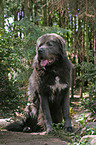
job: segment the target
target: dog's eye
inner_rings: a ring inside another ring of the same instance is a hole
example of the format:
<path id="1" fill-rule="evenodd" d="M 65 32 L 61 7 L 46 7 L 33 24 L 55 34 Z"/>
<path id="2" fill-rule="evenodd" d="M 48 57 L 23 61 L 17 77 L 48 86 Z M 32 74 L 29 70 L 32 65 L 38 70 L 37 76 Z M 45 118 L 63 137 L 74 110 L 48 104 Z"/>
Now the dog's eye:
<path id="1" fill-rule="evenodd" d="M 38 46 L 40 47 L 45 43 L 42 43 Z"/>
<path id="2" fill-rule="evenodd" d="M 49 41 L 51 42 L 47 42 L 48 47 L 49 46 L 52 46 L 53 44 L 53 42 Z"/>

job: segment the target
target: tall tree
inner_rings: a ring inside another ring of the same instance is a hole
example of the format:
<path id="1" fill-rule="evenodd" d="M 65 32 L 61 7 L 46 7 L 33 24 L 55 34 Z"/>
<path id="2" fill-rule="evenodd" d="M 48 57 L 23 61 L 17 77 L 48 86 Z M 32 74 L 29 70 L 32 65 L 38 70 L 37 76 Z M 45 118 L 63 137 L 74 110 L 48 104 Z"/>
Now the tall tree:
<path id="1" fill-rule="evenodd" d="M 0 27 L 3 28 L 4 28 L 4 0 L 0 0 Z"/>
<path id="2" fill-rule="evenodd" d="M 43 26 L 47 26 L 47 14 L 48 16 L 47 9 L 47 0 L 43 0 L 42 5 L 43 3 L 42 14 L 43 22 Z"/>

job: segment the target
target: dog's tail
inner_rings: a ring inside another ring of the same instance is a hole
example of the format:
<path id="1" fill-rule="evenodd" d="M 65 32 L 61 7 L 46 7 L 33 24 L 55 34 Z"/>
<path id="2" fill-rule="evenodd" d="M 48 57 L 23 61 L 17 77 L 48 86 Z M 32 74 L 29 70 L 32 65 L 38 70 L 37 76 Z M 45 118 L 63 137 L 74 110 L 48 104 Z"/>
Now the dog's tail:
<path id="1" fill-rule="evenodd" d="M 8 125 L 3 129 L 5 129 L 9 131 L 23 132 L 29 133 L 34 132 L 42 131 L 43 127 L 42 129 L 40 125 L 38 125 L 37 121 L 38 120 L 34 118 L 34 119 L 30 117 L 32 116 L 30 116 L 27 118 L 23 119 L 19 121 L 14 122 Z"/>
<path id="2" fill-rule="evenodd" d="M 3 127 L 9 131 L 11 131 L 22 132 L 24 128 L 24 124 L 23 121 L 18 121 L 14 122 L 10 124 L 5 127 Z"/>

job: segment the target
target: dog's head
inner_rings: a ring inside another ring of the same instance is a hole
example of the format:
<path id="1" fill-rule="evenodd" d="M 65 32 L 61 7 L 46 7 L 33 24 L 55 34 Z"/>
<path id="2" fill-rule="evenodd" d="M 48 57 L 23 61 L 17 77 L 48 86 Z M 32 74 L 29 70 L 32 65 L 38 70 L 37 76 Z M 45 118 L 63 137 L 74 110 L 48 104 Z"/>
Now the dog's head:
<path id="1" fill-rule="evenodd" d="M 54 33 L 50 33 L 52 34 L 46 34 L 38 38 L 36 48 L 36 55 L 37 53 L 36 58 L 37 59 L 40 67 L 43 67 L 48 66 L 54 64 L 54 62 L 59 58 L 57 57 L 61 57 L 65 55 L 65 43 L 64 39 L 60 36 Z"/>

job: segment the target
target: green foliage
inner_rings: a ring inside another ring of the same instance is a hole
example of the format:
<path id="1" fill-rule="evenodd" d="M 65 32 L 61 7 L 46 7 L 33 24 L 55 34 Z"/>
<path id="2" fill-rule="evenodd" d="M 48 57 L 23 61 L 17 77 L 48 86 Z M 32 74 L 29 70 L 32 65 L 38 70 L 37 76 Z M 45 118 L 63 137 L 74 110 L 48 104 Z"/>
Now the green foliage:
<path id="1" fill-rule="evenodd" d="M 85 108 L 90 109 L 92 113 L 94 113 L 95 115 L 96 111 L 96 96 L 95 98 L 96 94 L 95 83 L 96 69 L 95 64 L 96 63 L 92 63 L 92 61 L 94 62 L 94 57 L 92 58 L 91 56 L 91 62 L 86 63 L 88 62 L 82 62 L 81 64 L 77 64 L 76 68 L 77 67 L 80 67 L 81 70 L 83 70 L 83 74 L 82 74 L 76 78 L 79 79 L 81 81 L 82 79 L 86 81 L 87 83 L 88 81 L 87 87 L 85 86 L 86 93 L 87 92 L 89 93 L 89 97 L 83 98 L 82 99 L 82 104 L 84 107 Z"/>
<path id="2" fill-rule="evenodd" d="M 87 135 L 95 135 L 96 133 L 96 128 L 89 127 L 88 123 L 89 121 L 89 116 L 85 116 L 85 114 L 83 114 L 79 117 L 81 118 L 79 118 L 75 121 L 79 122 L 79 126 L 83 127 L 84 128 L 80 135 L 82 136 Z"/>
<path id="3" fill-rule="evenodd" d="M 55 124 L 54 122 L 52 125 L 54 130 L 64 129 L 64 122 L 62 120 L 62 123 Z"/>
<path id="4" fill-rule="evenodd" d="M 23 0 L 16 0 L 18 1 L 12 0 L 5 0 L 4 3 L 4 7 L 5 7 L 4 11 L 5 15 L 5 18 L 7 18 L 13 15 L 14 15 L 14 11 L 16 15 L 17 12 L 19 12 L 22 6 L 23 2 Z"/>
<path id="5" fill-rule="evenodd" d="M 75 145 L 79 145 L 83 144 L 81 145 L 87 145 L 85 144 L 89 145 L 88 140 L 88 138 L 85 138 L 80 144 L 79 142 L 81 138 L 82 137 L 86 135 L 95 135 L 96 133 L 96 128 L 90 127 L 88 124 L 88 118 L 89 116 L 86 117 L 85 114 L 83 114 L 75 121 L 79 122 L 79 124 L 80 128 L 78 133 L 74 132 L 73 133 L 65 132 L 64 129 L 64 122 L 56 124 L 53 124 L 53 134 L 57 136 L 58 136 L 64 140 L 68 141 L 69 143 L 70 141 L 70 144 Z"/>
<path id="6" fill-rule="evenodd" d="M 79 143 L 80 140 L 82 136 L 89 135 L 95 135 L 96 133 L 96 128 L 90 127 L 88 124 L 88 117 L 90 116 L 86 117 L 85 114 L 83 114 L 79 117 L 81 118 L 79 118 L 75 121 L 79 122 L 79 125 L 81 129 L 82 129 L 80 133 L 72 137 L 74 138 L 71 140 L 73 140 L 72 143 L 74 145 L 90 145 L 88 142 L 88 138 L 86 138 L 81 142 Z"/>
<path id="7" fill-rule="evenodd" d="M 90 62 L 86 63 L 88 62 L 82 62 L 81 64 L 77 64 L 78 68 L 79 66 L 81 70 L 83 70 L 84 73 L 82 74 L 78 77 L 76 78 L 81 80 L 82 78 L 90 82 L 94 81 L 95 77 L 95 72 L 96 70 L 95 65 L 96 64 L 92 63 L 92 61 Z M 94 58 L 93 59 L 94 61 Z"/>
<path id="8" fill-rule="evenodd" d="M 82 102 L 81 103 L 85 110 L 86 108 L 89 109 L 95 116 L 96 112 L 96 97 L 93 95 L 93 96 L 85 98 L 82 98 Z M 92 89 L 90 93 L 92 93 L 93 94 Z M 92 86 L 91 85 L 91 87 L 92 87 Z M 94 85 L 94 87 L 95 87 L 95 86 Z M 94 89 L 94 88 L 93 87 L 93 89 Z"/>
<path id="9" fill-rule="evenodd" d="M 88 142 L 88 138 L 84 138 L 84 140 L 83 141 L 78 144 L 80 145 L 92 145 Z"/>
<path id="10" fill-rule="evenodd" d="M 75 121 L 79 122 L 79 125 L 83 125 L 86 124 L 87 120 L 87 117 L 85 117 L 85 114 L 82 114 L 78 120 Z"/>
<path id="11" fill-rule="evenodd" d="M 23 57 L 24 57 L 22 47 L 22 41 L 19 37 L 15 37 L 15 32 L 11 32 L 7 33 L 7 32 L 1 29 L 0 30 L 0 98 L 1 104 L 0 104 L 2 108 L 1 111 L 1 113 L 9 113 L 10 110 L 15 111 L 13 110 L 19 109 L 16 111 L 20 111 L 20 104 L 22 104 L 21 95 L 22 93 L 22 96 L 24 92 L 21 91 L 19 87 L 21 87 L 22 81 L 23 80 L 18 80 L 18 77 L 17 77 L 20 72 L 25 70 L 24 62 Z"/>

